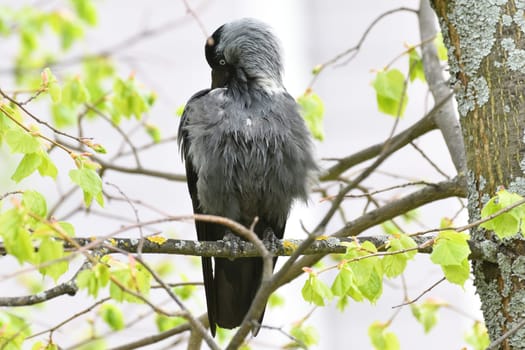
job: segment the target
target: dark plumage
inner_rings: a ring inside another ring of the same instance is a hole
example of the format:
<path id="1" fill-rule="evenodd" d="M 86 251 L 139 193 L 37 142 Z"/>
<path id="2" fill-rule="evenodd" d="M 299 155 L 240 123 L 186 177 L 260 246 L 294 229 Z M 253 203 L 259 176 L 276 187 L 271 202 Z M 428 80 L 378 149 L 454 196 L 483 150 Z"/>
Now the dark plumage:
<path id="1" fill-rule="evenodd" d="M 178 138 L 185 163 L 189 190 L 195 213 L 215 214 L 229 218 L 249 227 L 256 216 L 260 218 L 254 231 L 261 239 L 271 231 L 280 240 L 283 236 L 286 222 L 293 200 L 307 198 L 307 185 L 316 167 L 313 157 L 310 137 L 295 101 L 286 91 L 281 80 L 282 67 L 279 43 L 267 25 L 253 19 L 242 19 L 220 26 L 208 40 L 205 47 L 206 58 L 212 70 L 212 87 L 197 93 L 188 101 L 181 120 Z M 262 270 L 262 258 L 240 258 L 234 260 L 202 257 L 202 263 L 210 329 L 214 336 L 216 325 L 225 328 L 235 328 L 242 322 L 260 285 Z M 197 238 L 202 241 L 221 240 L 228 231 L 224 226 L 196 221 Z"/>

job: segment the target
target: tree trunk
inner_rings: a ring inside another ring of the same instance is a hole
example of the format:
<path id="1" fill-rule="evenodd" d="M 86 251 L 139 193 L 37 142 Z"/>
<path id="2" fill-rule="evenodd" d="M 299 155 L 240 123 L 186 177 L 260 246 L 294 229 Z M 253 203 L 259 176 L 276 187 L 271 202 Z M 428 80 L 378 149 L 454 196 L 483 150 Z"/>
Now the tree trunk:
<path id="1" fill-rule="evenodd" d="M 449 58 L 451 83 L 455 90 L 467 157 L 468 203 L 470 222 L 479 219 L 482 206 L 501 186 L 525 196 L 525 160 L 524 156 L 525 104 L 524 94 L 525 84 L 525 3 L 512 1 L 433 0 L 433 6 L 438 16 Z M 500 242 L 492 233 L 478 228 L 471 231 L 472 239 L 478 241 L 493 240 L 498 241 L 498 263 L 491 263 L 479 260 L 472 262 L 475 284 L 482 303 L 482 310 L 491 340 L 504 339 L 499 345 L 499 349 L 525 349 L 525 328 L 516 329 L 516 325 L 525 317 L 525 241 L 521 235 Z"/>

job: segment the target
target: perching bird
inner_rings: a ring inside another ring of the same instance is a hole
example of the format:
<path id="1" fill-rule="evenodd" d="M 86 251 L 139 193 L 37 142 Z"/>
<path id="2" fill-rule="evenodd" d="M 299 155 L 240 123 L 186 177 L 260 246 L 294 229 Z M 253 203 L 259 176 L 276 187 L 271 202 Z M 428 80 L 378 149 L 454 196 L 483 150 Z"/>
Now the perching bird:
<path id="1" fill-rule="evenodd" d="M 211 89 L 202 90 L 191 97 L 186 105 L 179 128 L 178 139 L 185 163 L 188 186 L 195 213 L 212 214 L 229 218 L 249 227 L 258 218 L 254 231 L 262 239 L 271 234 L 282 240 L 290 209 L 294 199 L 307 199 L 307 185 L 316 169 L 310 136 L 295 101 L 284 88 L 281 76 L 283 70 L 279 42 L 267 25 L 254 19 L 242 19 L 220 26 L 206 42 L 205 54 L 212 71 Z M 210 330 L 215 335 L 216 326 L 231 329 L 240 325 L 248 311 L 261 282 L 262 258 L 240 258 L 236 259 L 216 258 L 202 257 L 202 264 Z M 225 227 L 217 224 L 195 221 L 199 241 L 217 241 L 232 233 Z"/>

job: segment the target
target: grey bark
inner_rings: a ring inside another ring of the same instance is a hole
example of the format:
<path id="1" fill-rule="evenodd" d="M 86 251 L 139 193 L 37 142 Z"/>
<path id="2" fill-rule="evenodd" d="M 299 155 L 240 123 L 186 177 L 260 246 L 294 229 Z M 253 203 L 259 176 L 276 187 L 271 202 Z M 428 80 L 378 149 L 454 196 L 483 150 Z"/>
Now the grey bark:
<path id="1" fill-rule="evenodd" d="M 458 105 L 466 150 L 469 212 L 470 221 L 476 221 L 484 204 L 502 186 L 520 194 L 525 195 L 524 159 L 525 101 L 523 93 L 525 78 L 525 39 L 523 35 L 525 30 L 523 15 L 525 8 L 524 2 L 506 1 L 457 1 L 434 0 L 433 6 L 437 14 L 448 51 L 451 79 L 457 90 L 456 98 Z M 473 261 L 472 265 L 476 288 L 481 300 L 483 314 L 491 339 L 499 343 L 491 348 L 504 349 L 525 349 L 525 328 L 516 329 L 525 315 L 525 241 L 521 235 L 502 241 L 496 238 L 493 233 L 479 228 L 471 230 L 472 240 L 479 242 L 494 241 L 498 244 L 496 262 Z"/>

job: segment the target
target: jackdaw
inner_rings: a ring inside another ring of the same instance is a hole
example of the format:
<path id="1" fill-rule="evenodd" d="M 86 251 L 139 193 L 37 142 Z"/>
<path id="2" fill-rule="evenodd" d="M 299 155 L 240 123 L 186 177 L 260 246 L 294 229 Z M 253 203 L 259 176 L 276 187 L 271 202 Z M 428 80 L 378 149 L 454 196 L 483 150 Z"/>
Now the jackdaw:
<path id="1" fill-rule="evenodd" d="M 178 141 L 185 164 L 189 191 L 195 213 L 219 215 L 236 221 L 248 227 L 258 218 L 254 231 L 262 239 L 269 233 L 282 240 L 290 209 L 295 199 L 306 200 L 308 184 L 317 168 L 313 157 L 311 138 L 295 101 L 287 92 L 282 83 L 282 63 L 279 42 L 267 25 L 255 19 L 241 19 L 220 26 L 207 41 L 205 47 L 205 56 L 212 70 L 211 89 L 202 90 L 191 97 L 184 110 L 178 132 Z M 245 258 L 231 259 L 203 257 L 202 264 L 210 330 L 215 335 L 216 326 L 231 329 L 240 325 L 248 311 L 261 282 L 262 258 Z M 199 241 L 217 241 L 232 233 L 226 228 L 218 224 L 196 221 L 197 236 Z M 257 322 L 262 321 L 264 311 Z"/>

